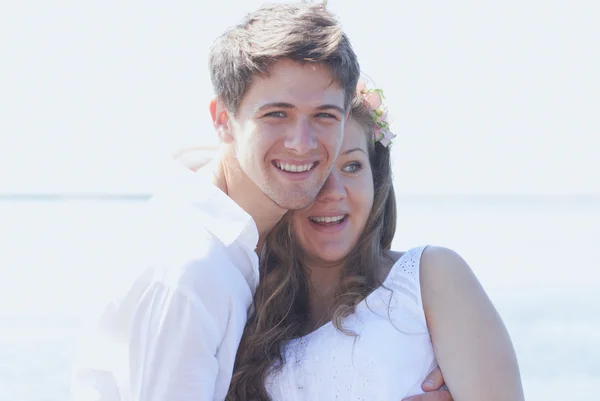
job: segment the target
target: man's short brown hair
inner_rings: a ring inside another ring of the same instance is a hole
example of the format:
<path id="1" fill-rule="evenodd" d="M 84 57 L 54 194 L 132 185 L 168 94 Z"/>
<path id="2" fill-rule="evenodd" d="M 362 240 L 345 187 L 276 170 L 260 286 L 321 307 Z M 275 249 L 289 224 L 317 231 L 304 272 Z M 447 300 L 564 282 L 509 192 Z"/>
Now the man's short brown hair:
<path id="1" fill-rule="evenodd" d="M 252 82 L 253 76 L 266 76 L 271 65 L 280 59 L 289 59 L 301 63 L 315 63 L 327 65 L 334 80 L 345 92 L 345 106 L 349 106 L 355 91 L 360 72 L 359 63 L 348 38 L 335 18 L 322 4 L 301 4 L 273 4 L 265 5 L 253 12 L 249 13 L 241 23 L 227 31 L 215 41 L 210 52 L 209 67 L 214 91 L 219 100 L 235 115 L 242 99 Z"/>

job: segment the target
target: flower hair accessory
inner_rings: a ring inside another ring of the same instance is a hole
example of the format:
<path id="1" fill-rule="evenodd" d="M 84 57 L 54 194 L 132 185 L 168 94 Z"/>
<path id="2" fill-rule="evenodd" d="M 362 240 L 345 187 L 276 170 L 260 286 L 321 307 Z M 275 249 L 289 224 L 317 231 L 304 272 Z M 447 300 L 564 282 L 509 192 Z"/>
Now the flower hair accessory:
<path id="1" fill-rule="evenodd" d="M 382 105 L 385 98 L 381 89 L 367 88 L 365 83 L 363 81 L 359 81 L 357 85 L 357 95 L 360 96 L 363 103 L 369 110 L 377 128 L 373 134 L 373 142 L 380 142 L 384 147 L 388 147 L 391 143 L 392 139 L 397 136 L 389 130 L 389 124 L 387 120 L 387 108 Z"/>

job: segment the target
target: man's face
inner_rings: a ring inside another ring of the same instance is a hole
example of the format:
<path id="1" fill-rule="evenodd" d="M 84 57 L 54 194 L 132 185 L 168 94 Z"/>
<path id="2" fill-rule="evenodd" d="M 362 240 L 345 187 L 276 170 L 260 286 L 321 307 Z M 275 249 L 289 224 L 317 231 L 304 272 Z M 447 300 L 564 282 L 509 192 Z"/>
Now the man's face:
<path id="1" fill-rule="evenodd" d="M 228 115 L 227 131 L 233 142 L 238 160 L 242 170 L 266 195 L 282 208 L 291 210 L 307 207 L 313 202 L 328 176 L 337 157 L 342 142 L 346 115 L 344 108 L 344 91 L 333 80 L 328 68 L 322 65 L 301 64 L 288 60 L 280 60 L 270 68 L 268 76 L 255 78 L 243 98 L 236 116 Z"/>

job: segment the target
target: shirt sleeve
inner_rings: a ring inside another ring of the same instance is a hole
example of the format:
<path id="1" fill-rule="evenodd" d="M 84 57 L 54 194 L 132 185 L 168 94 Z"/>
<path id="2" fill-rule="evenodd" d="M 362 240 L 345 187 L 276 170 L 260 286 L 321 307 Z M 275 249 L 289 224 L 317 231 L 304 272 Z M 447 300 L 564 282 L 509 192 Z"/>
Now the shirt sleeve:
<path id="1" fill-rule="evenodd" d="M 212 401 L 215 396 L 215 388 L 219 370 L 216 354 L 223 336 L 220 329 L 222 322 L 216 319 L 227 320 L 227 312 L 216 307 L 217 302 L 212 303 L 210 290 L 206 302 L 199 297 L 186 293 L 184 289 L 171 287 L 156 281 L 144 290 L 140 297 L 135 296 L 135 308 L 130 312 L 120 314 L 118 308 L 107 308 L 105 313 L 116 326 L 130 326 L 126 333 L 105 326 L 92 330 L 93 334 L 89 337 L 85 336 L 78 357 L 75 361 L 71 383 L 71 396 L 74 401 L 118 401 L 122 400 L 139 401 Z M 114 320 L 125 319 L 119 323 Z"/>
<path id="2" fill-rule="evenodd" d="M 141 298 L 136 312 L 133 317 L 129 341 L 129 359 L 130 401 L 213 401 L 216 381 L 219 371 L 216 355 L 223 336 L 214 315 L 224 312 L 213 310 L 199 297 L 188 295 L 178 288 L 171 288 L 156 282 Z"/>

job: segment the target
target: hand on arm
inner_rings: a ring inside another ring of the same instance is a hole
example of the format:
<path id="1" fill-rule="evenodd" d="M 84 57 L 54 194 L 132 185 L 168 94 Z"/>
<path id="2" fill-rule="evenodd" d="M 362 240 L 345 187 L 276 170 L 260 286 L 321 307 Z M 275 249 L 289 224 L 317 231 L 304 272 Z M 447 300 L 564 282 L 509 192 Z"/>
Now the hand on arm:
<path id="1" fill-rule="evenodd" d="M 418 395 L 406 398 L 402 401 L 453 401 L 452 395 L 450 393 L 444 386 L 444 380 L 440 368 L 438 367 L 431 372 L 424 381 L 422 385 L 422 388 L 425 393 Z"/>
<path id="2" fill-rule="evenodd" d="M 187 168 L 195 172 L 209 163 L 214 156 L 218 149 L 218 147 L 210 146 L 199 146 L 195 147 L 189 147 L 181 150 L 173 154 L 173 158 Z"/>

